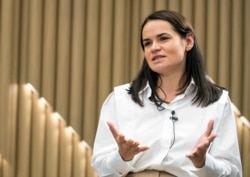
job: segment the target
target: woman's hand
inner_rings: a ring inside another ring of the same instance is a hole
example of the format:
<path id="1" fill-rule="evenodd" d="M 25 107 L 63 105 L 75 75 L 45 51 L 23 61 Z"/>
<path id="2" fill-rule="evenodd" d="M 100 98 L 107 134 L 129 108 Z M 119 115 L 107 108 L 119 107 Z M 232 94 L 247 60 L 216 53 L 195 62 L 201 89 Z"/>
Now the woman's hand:
<path id="1" fill-rule="evenodd" d="M 119 151 L 119 152 L 121 156 L 124 161 L 128 161 L 133 159 L 135 155 L 139 153 L 149 149 L 149 147 L 145 146 L 139 146 L 140 144 L 138 142 L 131 139 L 127 139 L 124 135 L 117 130 L 111 122 L 107 122 L 108 125 L 118 145 Z"/>
<path id="2" fill-rule="evenodd" d="M 215 120 L 210 120 L 208 124 L 207 129 L 204 133 L 199 139 L 197 143 L 194 147 L 192 151 L 188 154 L 185 156 L 187 157 L 192 161 L 193 165 L 197 168 L 201 168 L 205 165 L 206 155 L 207 150 L 212 141 L 216 138 L 217 135 L 211 133 L 213 129 L 214 121 Z"/>

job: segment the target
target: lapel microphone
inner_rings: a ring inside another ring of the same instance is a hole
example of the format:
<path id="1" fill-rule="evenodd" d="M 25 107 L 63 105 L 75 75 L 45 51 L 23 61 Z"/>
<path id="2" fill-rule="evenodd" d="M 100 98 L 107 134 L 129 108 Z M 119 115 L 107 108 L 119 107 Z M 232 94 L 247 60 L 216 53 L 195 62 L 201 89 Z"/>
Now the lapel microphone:
<path id="1" fill-rule="evenodd" d="M 175 111 L 173 110 L 172 109 L 170 119 L 174 121 L 177 121 L 178 119 L 179 118 L 175 116 Z"/>

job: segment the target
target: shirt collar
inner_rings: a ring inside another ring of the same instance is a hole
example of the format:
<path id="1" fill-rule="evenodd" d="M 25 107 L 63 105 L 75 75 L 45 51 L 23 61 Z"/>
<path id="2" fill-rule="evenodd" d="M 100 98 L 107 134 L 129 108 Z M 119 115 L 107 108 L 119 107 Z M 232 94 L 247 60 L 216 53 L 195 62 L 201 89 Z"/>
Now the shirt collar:
<path id="1" fill-rule="evenodd" d="M 139 93 L 139 95 L 143 96 L 141 97 L 146 96 L 146 98 L 147 98 L 151 97 L 152 93 L 152 91 L 149 85 L 149 83 L 148 81 L 146 85 Z"/>
<path id="2" fill-rule="evenodd" d="M 196 86 L 196 85 L 193 78 L 192 77 L 191 81 L 185 91 L 184 94 L 187 95 L 194 91 L 194 90 Z"/>
<path id="3" fill-rule="evenodd" d="M 146 85 L 139 93 L 139 95 L 143 96 L 141 97 L 146 96 L 148 98 L 150 98 L 152 94 L 152 91 L 149 85 L 149 83 L 148 81 Z M 192 77 L 191 81 L 188 86 L 184 92 L 184 95 L 187 95 L 193 92 L 196 86 L 196 85 L 193 78 Z"/>

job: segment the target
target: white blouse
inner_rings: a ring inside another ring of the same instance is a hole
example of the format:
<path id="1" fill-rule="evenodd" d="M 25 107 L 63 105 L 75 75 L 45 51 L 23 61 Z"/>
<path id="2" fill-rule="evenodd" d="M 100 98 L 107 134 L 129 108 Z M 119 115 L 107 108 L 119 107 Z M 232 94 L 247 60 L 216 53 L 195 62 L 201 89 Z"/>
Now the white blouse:
<path id="1" fill-rule="evenodd" d="M 148 85 L 139 93 L 144 102 L 144 107 L 140 106 L 133 101 L 127 91 L 129 84 L 122 85 L 114 88 L 114 90 L 106 99 L 102 107 L 98 127 L 94 144 L 92 163 L 93 168 L 98 172 L 99 177 L 121 177 L 125 176 L 130 172 L 138 172 L 147 169 L 152 169 L 162 171 L 166 171 L 180 177 L 242 177 L 242 171 L 235 120 L 231 102 L 227 91 L 224 91 L 219 100 L 212 104 L 206 107 L 199 107 L 191 102 L 195 93 L 196 85 L 192 82 L 183 94 L 179 95 L 169 104 L 163 103 L 162 110 L 158 110 L 155 104 L 149 98 L 151 95 L 151 90 Z M 107 125 L 107 121 L 112 122 L 119 131 L 123 133 L 126 137 L 131 138 L 139 142 L 143 146 L 149 146 L 149 149 L 136 155 L 132 161 L 123 161 L 118 152 L 118 147 Z M 217 136 L 210 146 L 206 155 L 206 159 L 205 166 L 201 168 L 195 168 L 192 163 L 186 156 L 187 153 L 191 152 L 199 138 L 204 132 L 210 119 L 214 119 L 214 126 L 213 131 Z M 174 115 L 178 120 L 169 119 L 174 111 Z"/>

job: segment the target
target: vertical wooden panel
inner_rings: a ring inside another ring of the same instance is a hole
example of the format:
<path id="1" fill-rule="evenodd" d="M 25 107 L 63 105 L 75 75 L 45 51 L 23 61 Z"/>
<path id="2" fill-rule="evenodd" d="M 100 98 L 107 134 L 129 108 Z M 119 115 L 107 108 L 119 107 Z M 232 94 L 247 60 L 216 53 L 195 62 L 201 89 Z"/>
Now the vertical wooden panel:
<path id="1" fill-rule="evenodd" d="M 28 46 L 28 79 L 36 88 L 40 88 L 40 84 L 41 60 L 41 54 L 42 34 L 42 9 L 43 5 L 42 0 L 31 0 L 29 1 L 30 7 L 29 21 Z"/>
<path id="2" fill-rule="evenodd" d="M 113 39 L 113 22 L 114 14 L 113 16 L 114 10 L 114 1 L 112 0 L 107 0 L 105 1 L 100 1 L 101 5 L 100 9 L 101 7 L 100 13 L 101 11 L 100 20 L 100 32 L 100 45 L 99 54 L 100 52 L 99 58 L 98 87 L 99 88 L 101 87 L 102 89 L 98 89 L 98 103 L 97 107 L 98 109 L 97 111 L 99 116 L 99 111 L 104 100 L 109 93 L 112 89 L 111 82 L 112 84 L 112 79 L 113 75 L 112 70 L 112 58 L 113 42 L 112 37 Z"/>
<path id="3" fill-rule="evenodd" d="M 83 76 L 84 62 L 85 44 L 84 46 L 85 32 L 85 25 L 86 21 L 85 16 L 85 1 L 81 0 L 75 0 L 73 4 L 73 8 L 72 25 L 72 44 L 71 67 L 70 71 L 71 71 L 70 79 L 69 108 L 69 122 L 68 122 L 77 132 L 81 132 L 82 126 L 82 121 L 83 123 L 82 117 L 83 117 L 82 113 L 83 105 L 82 107 L 83 102 L 81 94 L 82 94 L 83 90 L 83 84 L 84 80 L 82 78 Z"/>
<path id="4" fill-rule="evenodd" d="M 73 139 L 72 141 L 73 135 L 69 127 L 66 127 L 65 123 L 61 121 L 60 124 L 60 140 L 59 149 L 60 147 L 59 156 L 59 177 L 71 177 L 72 173 L 72 145 Z"/>
<path id="5" fill-rule="evenodd" d="M 80 136 L 79 138 L 78 134 L 74 133 L 73 136 L 73 152 L 72 169 L 72 177 L 85 177 L 84 171 L 85 171 L 86 160 L 83 155 L 84 152 L 85 154 L 85 149 L 82 149 L 81 145 L 80 144 Z"/>
<path id="6" fill-rule="evenodd" d="M 21 2 L 18 0 L 10 0 L 13 1 L 13 8 L 12 12 L 11 12 L 13 16 L 13 20 L 11 22 L 13 25 L 12 30 L 12 47 L 11 49 L 12 57 L 8 59 L 11 60 L 11 84 L 16 84 L 18 81 L 19 74 L 20 56 L 20 31 L 21 21 L 20 16 L 21 8 Z"/>
<path id="7" fill-rule="evenodd" d="M 86 177 L 90 176 L 91 177 L 97 177 L 97 175 L 93 169 L 91 165 L 92 150 L 88 145 L 89 144 L 84 145 L 88 148 L 85 149 L 87 150 L 85 156 L 87 162 L 86 165 Z"/>
<path id="8" fill-rule="evenodd" d="M 2 19 L 2 0 L 0 0 L 0 19 Z M 2 23 L 0 22 L 0 34 L 1 34 Z M 0 49 L 2 49 L 0 48 Z M 0 51 L 1 52 L 1 50 Z M 0 60 L 1 60 L 1 59 Z"/>
<path id="9" fill-rule="evenodd" d="M 185 16 L 190 23 L 194 22 L 193 21 L 192 18 L 193 20 L 193 14 L 194 10 L 197 10 L 193 8 L 194 6 L 194 0 L 182 0 L 181 2 L 181 6 L 180 13 Z"/>
<path id="10" fill-rule="evenodd" d="M 7 129 L 9 124 L 8 117 L 8 111 L 7 113 L 8 107 L 7 108 L 8 103 L 8 99 L 9 85 L 11 81 L 11 69 L 12 47 L 12 30 L 13 26 L 12 23 L 10 23 L 13 19 L 12 9 L 13 5 L 13 1 L 5 1 L 0 5 L 2 5 L 1 10 L 1 20 L 0 18 L 1 27 L 0 32 L 1 30 L 0 37 L 0 85 L 1 83 L 0 90 L 0 151 L 4 156 L 8 156 L 8 151 L 9 139 L 6 140 L 6 137 L 8 137 L 8 129 Z"/>
<path id="11" fill-rule="evenodd" d="M 113 62 L 112 60 L 113 66 L 112 64 L 113 80 L 112 85 L 118 85 L 123 83 L 124 82 L 125 70 L 124 64 L 125 62 L 124 54 L 125 55 L 124 45 L 126 33 L 125 28 L 125 5 L 125 1 L 115 1 L 114 14 L 114 33 L 113 40 L 114 44 L 113 57 Z"/>
<path id="12" fill-rule="evenodd" d="M 56 53 L 57 25 L 57 21 L 58 5 L 56 0 L 50 1 L 52 0 L 45 0 L 44 3 L 44 11 L 43 40 L 42 66 L 41 81 L 41 88 L 37 88 L 50 104 L 54 106 L 55 104 L 55 92 L 56 79 L 55 81 L 56 75 Z"/>
<path id="13" fill-rule="evenodd" d="M 206 47 L 205 43 L 206 37 L 206 19 L 205 21 L 206 13 L 206 1 L 204 0 L 195 0 L 194 9 L 194 17 L 193 22 L 191 22 L 195 30 L 198 43 L 199 46 L 203 56 L 204 56 L 205 59 L 206 53 Z"/>
<path id="14" fill-rule="evenodd" d="M 219 35 L 218 31 L 219 29 L 218 16 L 218 5 L 219 1 L 215 0 L 210 0 L 208 1 L 207 2 L 207 17 L 206 15 L 207 21 L 207 30 L 206 50 L 206 55 L 204 56 L 205 58 L 207 70 L 210 77 L 217 83 L 218 79 L 217 81 L 218 67 L 219 69 L 218 62 L 219 58 L 218 57 L 218 40 L 214 40 L 217 39 L 218 39 Z"/>
<path id="15" fill-rule="evenodd" d="M 59 166 L 59 121 L 61 118 L 61 116 L 57 113 L 52 113 L 52 108 L 48 105 L 47 104 L 45 109 L 46 117 L 46 122 L 45 147 L 45 177 L 60 177 L 58 176 Z"/>
<path id="16" fill-rule="evenodd" d="M 167 0 L 159 0 L 155 1 L 155 10 L 166 10 L 167 8 Z"/>
<path id="17" fill-rule="evenodd" d="M 17 67 L 18 47 L 17 43 L 18 39 L 18 20 L 17 18 L 19 10 L 19 3 L 12 0 L 7 1 L 0 1 L 0 64 L 0 154 L 2 154 L 2 160 L 1 164 L 2 168 L 1 175 L 4 177 L 13 177 L 14 175 L 15 162 L 16 162 L 15 152 L 16 119 L 17 111 L 16 107 L 17 95 L 17 85 L 13 82 L 16 82 L 17 78 Z"/>
<path id="18" fill-rule="evenodd" d="M 217 80 L 219 84 L 226 88 L 229 88 L 230 76 L 229 78 L 230 72 L 230 51 L 231 35 L 230 19 L 232 18 L 230 17 L 231 11 L 231 4 L 226 0 L 221 0 L 219 6 L 219 22 L 220 26 L 219 27 L 219 31 L 218 31 L 220 35 L 219 36 L 218 43 L 219 41 L 219 50 L 218 63 L 217 63 L 219 66 L 218 78 Z"/>
<path id="19" fill-rule="evenodd" d="M 243 34 L 242 21 L 242 9 L 243 7 L 242 0 L 237 0 L 239 1 L 232 1 L 232 30 L 231 35 L 232 39 L 231 48 L 231 64 L 232 68 L 230 72 L 231 72 L 231 77 L 230 82 L 231 80 L 230 87 L 231 97 L 233 102 L 238 106 L 236 107 L 241 107 L 242 94 L 241 90 L 242 80 L 243 73 L 242 71 L 243 61 L 242 56 L 243 58 L 242 51 L 243 53 L 242 46 L 243 42 L 242 38 Z"/>
<path id="20" fill-rule="evenodd" d="M 154 1 L 152 0 L 143 0 L 139 3 L 141 3 L 140 5 L 141 7 L 141 11 L 140 9 L 141 12 L 140 17 L 141 15 L 141 20 L 140 18 L 141 24 L 145 18 L 146 17 L 154 11 Z"/>
<path id="21" fill-rule="evenodd" d="M 2 163 L 3 170 L 2 177 L 14 177 L 13 166 L 6 160 L 8 159 L 1 159 L 3 160 Z"/>
<path id="22" fill-rule="evenodd" d="M 19 75 L 20 55 L 20 9 L 21 3 L 17 0 L 9 0 L 8 2 L 11 6 L 12 9 L 9 15 L 9 19 L 8 24 L 4 24 L 4 28 L 9 27 L 9 25 L 13 25 L 12 26 L 9 32 L 12 33 L 10 39 L 0 37 L 0 40 L 3 39 L 6 47 L 10 47 L 7 45 L 11 42 L 10 56 L 6 56 L 2 59 L 7 61 L 11 65 L 2 65 L 9 71 L 3 74 L 4 77 L 9 79 L 8 92 L 3 92 L 8 98 L 8 102 L 6 99 L 5 103 L 7 106 L 8 115 L 5 118 L 7 122 L 3 124 L 7 129 L 6 136 L 4 139 L 5 141 L 5 146 L 6 150 L 0 153 L 4 153 L 6 159 L 3 164 L 4 168 L 3 177 L 14 177 L 16 172 L 16 148 L 17 122 L 16 124 L 17 118 L 17 113 L 18 91 L 19 87 L 17 83 Z M 5 84 L 0 84 L 2 88 Z M 0 43 L 0 52 L 2 45 Z M 4 108 L 1 104 L 1 100 L 0 103 L 1 107 Z M 7 34 L 2 34 L 6 37 Z M 1 18 L 0 23 L 3 22 Z M 1 35 L 2 33 L 1 29 L 0 31 Z M 7 7 L 3 7 L 4 9 Z M 1 56 L 1 51 L 0 54 Z"/>
<path id="23" fill-rule="evenodd" d="M 82 130 L 83 137 L 88 143 L 93 144 L 94 134 L 92 130 L 95 129 L 96 125 L 95 121 L 98 116 L 97 115 L 96 105 L 97 101 L 97 78 L 98 70 L 97 72 L 98 64 L 98 57 L 102 57 L 98 55 L 99 39 L 99 23 L 100 25 L 99 17 L 100 13 L 99 6 L 99 0 L 92 0 L 88 1 L 86 9 L 87 10 L 86 17 L 87 15 L 86 32 L 86 52 L 84 62 L 85 60 L 84 77 L 84 86 L 83 90 L 84 108 L 83 112 L 84 122 L 82 123 L 83 131 Z"/>
<path id="24" fill-rule="evenodd" d="M 245 115 L 248 119 L 250 122 L 250 111 L 249 107 L 250 103 L 250 80 L 249 78 L 250 74 L 250 49 L 249 51 L 250 45 L 250 32 L 249 34 L 250 25 L 249 21 L 250 17 L 250 10 L 249 12 L 250 4 L 250 0 L 245 0 L 243 10 L 244 8 L 244 19 L 243 17 L 244 23 L 243 21 L 244 34 L 243 38 L 244 38 L 243 42 L 244 42 L 243 46 L 244 50 L 243 57 L 243 68 L 242 68 L 244 72 L 242 87 L 243 94 L 242 105 L 243 106 L 239 108 L 242 110 L 243 115 Z"/>
<path id="25" fill-rule="evenodd" d="M 140 46 L 140 30 L 142 22 L 142 21 L 140 17 L 140 5 L 139 1 L 137 1 L 131 0 L 131 17 L 130 15 L 131 27 L 130 48 L 131 54 L 129 58 L 130 60 L 130 68 L 131 78 L 135 78 L 137 74 L 143 60 L 142 54 L 141 56 L 142 50 Z"/>
<path id="26" fill-rule="evenodd" d="M 29 69 L 28 66 L 28 46 L 30 45 L 28 39 L 30 28 L 29 30 L 29 25 L 30 7 L 29 0 L 22 0 L 21 7 L 22 11 L 21 9 L 20 17 L 21 19 L 20 26 L 20 47 L 20 64 L 18 69 L 19 71 L 19 83 L 26 83 L 27 79 L 27 70 Z"/>
<path id="27" fill-rule="evenodd" d="M 31 149 L 30 153 L 31 157 L 31 166 L 30 170 L 31 172 L 31 176 L 38 177 L 44 177 L 44 160 L 45 154 L 44 154 L 45 134 L 45 105 L 39 100 L 39 96 L 37 92 L 33 90 L 32 95 L 32 111 L 31 130 Z"/>
<path id="28" fill-rule="evenodd" d="M 8 163 L 5 169 L 4 170 L 4 177 L 14 177 L 15 173 L 16 161 L 16 152 L 17 128 L 17 120 L 18 112 L 17 114 L 18 91 L 19 87 L 18 85 L 13 83 L 9 87 L 8 100 L 8 124 L 3 125 L 8 129 L 5 139 L 5 147 L 8 152 L 7 152 L 6 156 L 5 156 L 8 162 Z"/>
<path id="29" fill-rule="evenodd" d="M 70 70 L 70 63 L 71 41 L 71 1 L 69 0 L 60 0 L 59 2 L 58 29 L 58 39 L 57 43 L 58 47 L 57 54 L 57 59 L 56 66 L 57 64 L 56 75 L 56 104 L 55 108 L 56 110 L 60 110 L 60 114 L 68 121 L 69 119 L 68 114 L 69 116 L 68 110 L 69 112 L 69 90 L 70 82 L 69 78 Z"/>
<path id="30" fill-rule="evenodd" d="M 13 177 L 15 176 L 16 168 L 16 144 L 17 137 L 16 139 L 17 133 L 17 120 L 18 112 L 17 114 L 18 93 L 19 85 L 17 84 L 19 80 L 20 53 L 20 38 L 21 20 L 20 16 L 21 8 L 21 2 L 18 0 L 9 0 L 13 2 L 11 14 L 10 18 L 13 14 L 13 18 L 9 23 L 13 24 L 12 29 L 12 38 L 8 40 L 12 41 L 11 53 L 12 53 L 11 57 L 5 58 L 7 61 L 11 62 L 11 64 L 8 68 L 10 71 L 9 75 L 10 77 L 8 89 L 8 94 L 6 93 L 8 96 L 8 109 L 8 117 L 4 117 L 8 120 L 8 124 L 4 124 L 7 128 L 8 132 L 6 133 L 9 134 L 5 138 L 5 143 L 8 150 L 8 155 L 4 156 L 6 157 L 6 163 L 7 165 L 4 171 L 4 177 Z M 2 88 L 2 84 L 0 84 L 1 86 Z"/>
<path id="31" fill-rule="evenodd" d="M 30 152 L 31 122 L 31 111 L 32 107 L 31 102 L 31 91 L 26 85 L 22 85 L 20 88 L 20 95 L 18 105 L 18 115 L 17 126 L 18 124 L 17 131 L 17 156 L 16 161 L 17 165 L 16 174 L 17 177 L 26 177 L 30 175 Z"/>
<path id="32" fill-rule="evenodd" d="M 0 177 L 3 177 L 3 159 L 1 153 L 0 156 Z"/>
<path id="33" fill-rule="evenodd" d="M 180 12 L 181 8 L 180 3 L 181 0 L 169 0 L 168 3 L 168 9 L 171 10 L 175 11 Z"/>
<path id="34" fill-rule="evenodd" d="M 0 177 L 13 177 L 9 175 L 11 174 L 9 173 L 10 169 L 13 171 L 13 167 L 12 170 L 10 166 L 11 166 L 9 162 L 8 164 L 7 158 L 6 160 L 3 156 L 2 157 L 0 153 Z"/>
<path id="35" fill-rule="evenodd" d="M 124 48 L 124 57 L 123 55 L 124 60 L 123 64 L 124 66 L 124 70 L 126 74 L 122 74 L 124 75 L 123 82 L 127 82 L 126 83 L 131 81 L 130 74 L 130 63 L 129 59 L 130 55 L 130 43 L 131 30 L 130 32 L 131 27 L 131 23 L 130 21 L 131 17 L 130 9 L 131 5 L 131 1 L 126 1 L 124 7 L 124 34 L 123 38 L 124 38 L 123 42 Z"/>
<path id="36" fill-rule="evenodd" d="M 79 148 L 79 150 L 78 154 L 79 152 L 78 157 L 81 159 L 78 161 L 78 165 L 81 170 L 79 174 L 83 175 L 81 176 L 84 177 L 88 177 L 86 173 L 86 167 L 88 162 L 87 161 L 85 157 L 87 156 L 85 155 L 87 150 L 85 144 L 87 143 L 83 141 L 82 141 L 78 144 Z M 79 176 L 74 176 L 77 177 Z"/>

